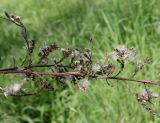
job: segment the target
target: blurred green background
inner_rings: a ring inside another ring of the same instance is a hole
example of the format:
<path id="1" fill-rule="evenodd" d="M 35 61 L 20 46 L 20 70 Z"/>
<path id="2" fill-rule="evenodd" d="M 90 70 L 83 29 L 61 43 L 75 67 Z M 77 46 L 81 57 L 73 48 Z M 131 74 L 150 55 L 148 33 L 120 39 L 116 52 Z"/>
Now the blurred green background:
<path id="1" fill-rule="evenodd" d="M 84 48 L 88 48 L 89 44 L 87 40 L 89 34 L 94 37 L 94 59 L 103 59 L 98 62 L 103 61 L 106 54 L 112 50 L 116 46 L 120 44 L 124 44 L 129 47 L 135 47 L 140 55 L 138 56 L 141 58 L 152 58 L 154 62 L 135 77 L 138 79 L 151 79 L 160 82 L 160 34 L 160 0 L 76 0 L 0 0 L 0 12 L 2 16 L 5 10 L 9 13 L 13 13 L 22 17 L 24 23 L 28 27 L 30 38 L 35 38 L 37 45 L 36 50 L 39 51 L 38 47 L 55 42 L 60 46 L 64 46 Z M 26 97 L 5 97 L 1 94 L 0 101 L 0 122 L 3 123 L 79 123 L 153 123 L 160 123 L 160 115 L 152 116 L 139 105 L 133 96 L 129 93 L 125 83 L 112 81 L 110 82 L 112 86 L 110 86 L 104 81 L 97 80 L 92 82 L 87 92 L 81 92 L 77 87 L 70 85 L 64 90 L 58 90 L 54 93 L 44 92 L 38 97 L 34 96 Z M 19 66 L 25 53 L 23 48 L 24 43 L 20 34 L 20 30 L 14 25 L 4 21 L 5 20 L 0 20 L 0 67 L 7 67 L 14 66 L 16 62 Z M 0 84 L 4 86 L 10 83 L 18 82 L 22 81 L 22 79 L 14 75 L 9 76 L 1 75 L 0 78 Z M 132 64 L 125 68 L 125 73 L 121 74 L 121 76 L 129 76 L 133 71 L 134 66 Z M 145 87 L 138 84 L 132 84 L 133 90 L 138 91 Z M 152 106 L 155 110 L 159 111 L 160 103 L 157 99 Z M 149 86 L 152 90 L 160 91 L 156 88 Z"/>

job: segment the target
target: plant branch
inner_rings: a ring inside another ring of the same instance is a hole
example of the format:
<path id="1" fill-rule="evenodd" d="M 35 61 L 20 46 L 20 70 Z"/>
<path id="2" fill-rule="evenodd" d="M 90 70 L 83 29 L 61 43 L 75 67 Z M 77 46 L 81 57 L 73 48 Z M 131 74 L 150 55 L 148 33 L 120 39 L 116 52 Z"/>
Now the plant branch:
<path id="1" fill-rule="evenodd" d="M 36 72 L 34 71 L 35 72 L 23 70 L 23 68 L 18 68 L 22 70 L 8 70 L 0 71 L 0 74 L 24 74 L 39 75 L 46 75 L 59 77 L 64 76 L 73 76 L 86 77 L 90 78 L 103 79 L 109 79 L 118 80 L 131 81 L 135 82 L 148 84 L 160 86 L 160 84 L 158 83 L 153 82 L 155 81 L 149 80 L 139 80 L 128 78 L 118 77 L 102 76 L 85 75 L 84 75 L 78 72 L 69 72 L 59 73 L 43 72 L 39 71 L 41 72 L 37 71 Z"/>

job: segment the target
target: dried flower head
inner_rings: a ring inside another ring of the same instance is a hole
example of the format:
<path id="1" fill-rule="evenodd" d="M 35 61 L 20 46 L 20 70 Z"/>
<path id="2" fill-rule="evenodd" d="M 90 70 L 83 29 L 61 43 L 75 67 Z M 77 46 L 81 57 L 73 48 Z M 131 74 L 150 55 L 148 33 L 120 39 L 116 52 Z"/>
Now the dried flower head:
<path id="1" fill-rule="evenodd" d="M 75 49 L 76 50 L 73 50 L 69 56 L 70 58 L 74 58 L 80 54 L 79 50 Z"/>
<path id="2" fill-rule="evenodd" d="M 18 67 L 4 68 L 0 68 L 0 74 L 23 74 L 25 79 L 26 78 L 38 86 L 35 87 L 34 93 L 26 93 L 22 86 L 24 84 L 15 83 L 5 88 L 0 88 L 1 92 L 6 96 L 12 96 L 33 95 L 39 93 L 43 90 L 54 91 L 53 84 L 49 82 L 52 80 L 56 81 L 57 85 L 64 87 L 67 81 L 78 85 L 80 89 L 84 91 L 88 88 L 90 83 L 89 80 L 96 79 L 116 80 L 131 81 L 139 83 L 148 84 L 154 85 L 160 87 L 160 84 L 149 80 L 139 80 L 133 79 L 138 71 L 143 68 L 144 65 L 150 63 L 150 60 L 148 59 L 138 62 L 137 66 L 135 69 L 134 74 L 130 77 L 119 77 L 120 73 L 124 72 L 125 64 L 126 61 L 136 61 L 137 54 L 134 48 L 128 48 L 124 45 L 118 45 L 113 51 L 110 56 L 117 61 L 117 64 L 121 65 L 120 69 L 107 58 L 105 64 L 96 64 L 100 62 L 98 60 L 95 64 L 93 57 L 93 53 L 91 52 L 93 49 L 93 39 L 91 36 L 89 40 L 91 45 L 90 49 L 70 49 L 66 47 L 62 48 L 54 44 L 49 45 L 42 48 L 41 49 L 38 55 L 39 57 L 38 62 L 35 62 L 33 55 L 35 45 L 36 45 L 34 40 L 30 40 L 29 37 L 27 28 L 19 16 L 9 14 L 5 12 L 6 17 L 0 17 L 18 26 L 21 30 L 22 36 L 26 46 L 25 50 L 27 51 L 23 62 L 21 66 L 15 65 Z M 139 103 L 145 107 L 146 109 L 150 111 L 150 108 L 145 105 L 145 102 L 148 102 L 150 99 L 159 97 L 159 94 L 157 94 L 145 89 L 145 90 L 140 93 L 137 93 L 136 96 Z M 57 57 L 52 57 L 51 59 L 51 54 L 54 50 L 58 50 L 61 55 Z M 40 68 L 42 69 L 35 69 Z M 116 75 L 113 74 L 116 73 Z"/>
<path id="3" fill-rule="evenodd" d="M 143 89 L 141 93 L 141 96 L 144 97 L 148 97 L 148 99 L 157 98 L 159 97 L 159 94 L 152 91 L 148 89 Z"/>
<path id="4" fill-rule="evenodd" d="M 17 83 L 15 83 L 11 85 L 10 86 L 5 88 L 4 91 L 4 95 L 6 96 L 10 96 L 16 94 L 22 90 L 22 88 L 23 84 Z"/>
<path id="5" fill-rule="evenodd" d="M 92 71 L 95 73 L 99 72 L 101 68 L 102 67 L 98 64 L 94 64 L 93 66 L 92 64 Z"/>
<path id="6" fill-rule="evenodd" d="M 144 104 L 154 98 L 156 98 L 160 97 L 159 94 L 156 93 L 151 91 L 148 89 L 143 89 L 140 93 L 136 93 L 136 95 L 137 99 L 140 104 Z"/>
<path id="7" fill-rule="evenodd" d="M 138 61 L 137 65 L 138 69 L 142 69 L 145 65 L 149 64 L 153 61 L 150 59 L 146 59 Z"/>
<path id="8" fill-rule="evenodd" d="M 67 57 L 72 57 L 72 55 L 73 55 L 71 50 L 67 48 L 61 48 L 61 50 L 64 56 Z"/>
<path id="9" fill-rule="evenodd" d="M 115 66 L 114 66 L 110 64 L 106 65 L 105 64 L 102 68 L 103 72 L 105 75 L 109 75 L 113 73 L 115 70 Z"/>
<path id="10" fill-rule="evenodd" d="M 112 59 L 117 60 L 118 59 L 124 61 L 133 61 L 137 58 L 137 54 L 134 48 L 129 48 L 131 49 L 128 48 L 124 45 L 119 45 L 115 48 L 114 48 L 113 52 L 111 54 Z"/>
<path id="11" fill-rule="evenodd" d="M 80 62 L 84 64 L 88 63 L 90 60 L 90 53 L 88 52 L 84 52 L 80 54 Z"/>
<path id="12" fill-rule="evenodd" d="M 90 82 L 89 83 L 88 79 L 84 79 L 84 81 L 82 83 L 78 84 L 80 90 L 85 91 L 88 89 Z"/>
<path id="13" fill-rule="evenodd" d="M 47 64 L 48 62 L 48 57 L 49 55 L 52 51 L 57 49 L 58 48 L 56 44 L 50 44 L 52 45 L 42 47 L 40 50 L 39 54 L 37 55 L 40 57 L 39 62 L 41 64 Z"/>

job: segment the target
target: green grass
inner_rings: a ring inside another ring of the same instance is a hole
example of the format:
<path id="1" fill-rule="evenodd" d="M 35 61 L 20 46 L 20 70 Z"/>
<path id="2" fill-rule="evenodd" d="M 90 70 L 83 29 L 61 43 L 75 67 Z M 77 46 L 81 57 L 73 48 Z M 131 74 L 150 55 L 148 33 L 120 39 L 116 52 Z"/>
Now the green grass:
<path id="1" fill-rule="evenodd" d="M 160 54 L 160 5 L 160 1 L 156 0 L 74 0 L 24 0 L 26 1 L 18 0 L 1 0 L 0 9 L 1 15 L 5 11 L 11 13 L 15 13 L 23 18 L 24 23 L 25 23 L 30 31 L 30 36 L 35 38 L 37 43 L 37 52 L 39 46 L 55 42 L 62 46 L 88 48 L 89 44 L 87 41 L 87 37 L 90 33 L 94 38 L 94 60 L 103 59 L 99 61 L 102 62 L 107 52 L 111 51 L 112 48 L 120 44 L 124 44 L 131 47 L 135 47 L 139 53 L 139 57 L 143 59 L 147 57 L 152 58 L 153 62 L 150 66 L 145 68 L 142 72 L 137 75 L 136 79 L 151 79 L 160 82 Z M 1 95 L 0 102 L 0 122 L 5 123 L 15 123 L 19 122 L 24 123 L 86 123 L 152 123 L 160 123 L 160 116 L 152 116 L 141 107 L 125 87 L 126 83 L 120 82 L 115 84 L 112 80 L 114 86 L 108 86 L 105 81 L 96 80 L 91 82 L 91 85 L 87 91 L 88 92 L 82 92 L 76 87 L 71 85 L 70 84 L 66 90 L 62 90 L 52 93 L 44 92 L 40 97 L 10 97 L 6 98 Z M 23 41 L 19 33 L 19 28 L 0 19 L 0 67 L 13 66 L 14 64 L 14 58 L 16 63 L 21 64 L 22 56 L 26 53 L 22 50 L 23 45 Z M 16 76 L 5 76 L 0 76 L 0 85 L 24 80 Z M 121 76 L 129 76 L 133 70 L 127 67 L 124 74 Z M 137 84 L 132 84 L 132 86 L 135 90 L 139 90 L 144 87 Z M 159 100 L 154 102 L 154 108 L 159 112 Z M 158 89 L 150 86 L 154 90 L 159 91 Z"/>

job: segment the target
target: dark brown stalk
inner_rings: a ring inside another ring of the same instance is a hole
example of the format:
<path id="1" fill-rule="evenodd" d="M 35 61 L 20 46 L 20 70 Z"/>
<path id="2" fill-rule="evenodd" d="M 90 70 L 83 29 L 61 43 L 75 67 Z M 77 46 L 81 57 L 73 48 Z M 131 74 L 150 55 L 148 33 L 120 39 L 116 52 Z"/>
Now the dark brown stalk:
<path id="1" fill-rule="evenodd" d="M 0 71 L 0 74 L 24 74 L 39 75 L 46 75 L 59 77 L 64 76 L 77 76 L 84 77 L 84 76 L 83 74 L 82 74 L 78 72 L 69 72 L 59 73 L 43 72 L 36 71 L 36 72 L 29 71 L 23 70 L 6 70 L 4 71 Z M 85 75 L 85 76 L 86 77 L 90 78 L 103 79 L 109 79 L 118 80 L 131 81 L 139 83 L 143 83 L 148 84 L 160 86 L 160 84 L 158 83 L 153 82 L 155 81 L 149 80 L 137 80 L 129 78 L 118 77 L 102 76 L 101 76 Z M 24 68 L 19 68 L 22 69 Z"/>

